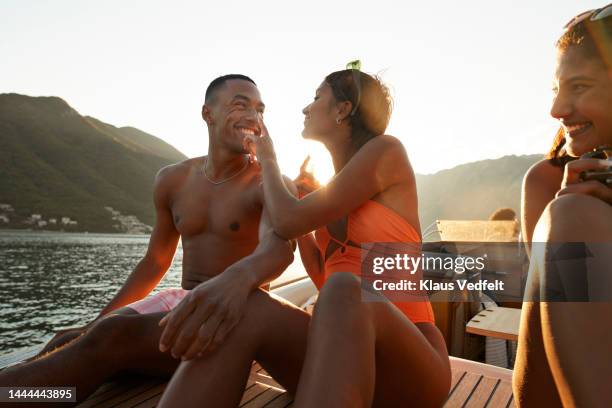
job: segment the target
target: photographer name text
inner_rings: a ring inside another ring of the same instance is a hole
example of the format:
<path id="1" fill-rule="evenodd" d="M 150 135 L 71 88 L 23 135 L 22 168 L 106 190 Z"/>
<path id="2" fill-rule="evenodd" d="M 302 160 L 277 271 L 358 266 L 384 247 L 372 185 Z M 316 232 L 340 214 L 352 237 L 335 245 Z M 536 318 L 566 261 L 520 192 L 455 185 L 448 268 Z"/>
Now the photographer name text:
<path id="1" fill-rule="evenodd" d="M 469 282 L 466 280 L 459 280 L 452 282 L 435 282 L 431 280 L 419 280 L 418 283 L 410 280 L 401 280 L 397 282 L 390 282 L 377 279 L 372 282 L 373 289 L 381 291 L 452 291 L 456 289 L 474 291 L 504 291 L 504 282 L 500 280 L 489 281 L 483 280 L 476 282 Z"/>

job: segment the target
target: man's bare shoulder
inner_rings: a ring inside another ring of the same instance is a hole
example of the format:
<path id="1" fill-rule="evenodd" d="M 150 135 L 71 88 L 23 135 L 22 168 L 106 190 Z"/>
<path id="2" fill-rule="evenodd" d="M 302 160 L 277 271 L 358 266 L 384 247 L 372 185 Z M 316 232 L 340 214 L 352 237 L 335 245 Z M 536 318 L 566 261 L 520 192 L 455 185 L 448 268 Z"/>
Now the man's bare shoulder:
<path id="1" fill-rule="evenodd" d="M 200 168 L 204 159 L 203 157 L 197 157 L 184 160 L 183 161 L 166 166 L 159 170 L 155 178 L 154 186 L 155 196 L 161 198 L 165 201 L 172 195 L 172 193 L 181 187 L 187 179 L 189 175 Z"/>
<path id="2" fill-rule="evenodd" d="M 185 177 L 195 170 L 199 169 L 202 165 L 205 157 L 197 157 L 195 158 L 190 158 L 164 167 L 159 170 L 156 176 L 156 183 L 173 182 L 180 178 L 184 178 Z"/>

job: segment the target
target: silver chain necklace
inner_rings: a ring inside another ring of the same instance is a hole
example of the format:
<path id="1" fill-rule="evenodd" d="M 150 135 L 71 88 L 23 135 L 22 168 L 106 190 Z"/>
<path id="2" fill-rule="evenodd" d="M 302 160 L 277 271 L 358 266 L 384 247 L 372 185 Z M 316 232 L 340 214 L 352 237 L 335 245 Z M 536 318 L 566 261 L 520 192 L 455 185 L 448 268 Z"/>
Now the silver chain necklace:
<path id="1" fill-rule="evenodd" d="M 249 164 L 248 158 L 245 164 L 242 168 L 232 175 L 226 178 L 219 181 L 215 181 L 210 178 L 206 173 L 206 168 L 208 160 L 208 157 L 207 157 L 204 164 L 203 168 L 203 172 L 205 177 L 208 181 L 214 185 L 218 185 L 226 182 L 234 178 L 243 172 L 247 168 Z"/>

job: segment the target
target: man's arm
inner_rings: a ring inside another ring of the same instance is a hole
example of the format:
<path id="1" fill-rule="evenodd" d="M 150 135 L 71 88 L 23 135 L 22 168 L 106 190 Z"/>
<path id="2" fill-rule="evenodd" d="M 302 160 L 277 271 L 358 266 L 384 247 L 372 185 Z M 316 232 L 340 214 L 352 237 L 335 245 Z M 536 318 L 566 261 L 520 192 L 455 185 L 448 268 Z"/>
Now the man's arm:
<path id="1" fill-rule="evenodd" d="M 267 284 L 281 275 L 284 270 L 293 262 L 293 245 L 291 242 L 279 237 L 270 226 L 268 217 L 264 215 L 262 219 L 263 228 L 260 227 L 259 243 L 254 252 L 250 255 L 238 261 L 228 268 L 222 273 L 229 277 L 233 277 L 237 283 L 239 282 L 248 289 L 248 292 Z"/>
<path id="2" fill-rule="evenodd" d="M 248 296 L 254 290 L 278 277 L 293 262 L 293 244 L 277 235 L 272 229 L 269 216 L 264 205 L 259 227 L 259 242 L 253 253 L 231 265 L 220 274 L 209 280 L 200 284 L 187 295 L 179 305 L 160 321 L 160 325 L 165 327 L 160 340 L 160 351 L 171 350 L 171 354 L 176 358 L 189 359 L 213 350 L 221 344 L 243 315 Z M 286 179 L 289 188 L 297 195 L 297 191 L 290 180 Z"/>
<path id="3" fill-rule="evenodd" d="M 280 276 L 285 269 L 293 262 L 294 257 L 293 253 L 294 247 L 294 243 L 278 236 L 274 231 L 272 227 L 269 212 L 264 204 L 262 211 L 262 215 L 259 226 L 259 242 L 254 252 L 250 255 L 238 261 L 225 270 L 223 274 L 236 274 L 241 276 L 244 280 L 242 281 L 251 291 L 270 282 Z M 291 180 L 284 177 L 285 184 L 292 193 L 297 196 L 297 189 Z M 260 198 L 263 202 L 263 193 Z"/>
<path id="4" fill-rule="evenodd" d="M 137 265 L 113 299 L 102 310 L 97 318 L 101 317 L 116 309 L 141 299 L 148 295 L 156 286 L 170 267 L 177 247 L 180 236 L 175 227 L 169 205 L 169 195 L 172 178 L 172 167 L 166 167 L 158 172 L 154 186 L 154 201 L 156 212 L 156 219 L 154 227 L 145 256 Z"/>
<path id="5" fill-rule="evenodd" d="M 170 185 L 169 174 L 172 167 L 166 167 L 157 174 L 154 186 L 154 202 L 156 210 L 156 222 L 151 236 L 146 254 L 137 265 L 113 299 L 105 306 L 94 320 L 85 326 L 72 328 L 59 331 L 46 345 L 41 354 L 48 352 L 77 337 L 95 321 L 116 309 L 143 298 L 157 285 L 171 264 L 178 242 L 179 235 L 174 226 L 168 204 L 168 190 Z"/>

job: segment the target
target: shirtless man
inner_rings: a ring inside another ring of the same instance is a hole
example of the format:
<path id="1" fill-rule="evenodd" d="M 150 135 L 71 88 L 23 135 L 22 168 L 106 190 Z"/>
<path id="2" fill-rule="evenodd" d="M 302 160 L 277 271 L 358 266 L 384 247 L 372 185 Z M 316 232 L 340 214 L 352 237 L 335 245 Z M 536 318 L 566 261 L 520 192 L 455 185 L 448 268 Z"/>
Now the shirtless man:
<path id="1" fill-rule="evenodd" d="M 246 311 L 245 306 L 250 293 L 278 276 L 294 260 L 291 244 L 277 236 L 269 226 L 262 202 L 260 167 L 252 162 L 243 147 L 244 135 L 260 133 L 259 120 L 265 109 L 258 90 L 251 78 L 240 75 L 227 75 L 214 80 L 208 87 L 202 116 L 209 128 L 209 156 L 186 160 L 162 169 L 156 177 L 154 189 L 156 221 L 147 252 L 116 295 L 102 311 L 97 319 L 82 329 L 75 329 L 57 336 L 47 350 L 76 337 L 64 346 L 31 361 L 0 372 L 0 386 L 77 386 L 77 400 L 83 400 L 111 375 L 127 370 L 154 375 L 170 376 L 183 358 L 208 353 L 222 343 Z M 208 312 L 202 326 L 182 328 L 169 354 L 160 352 L 161 319 L 181 301 L 195 303 Z M 182 288 L 167 290 L 145 299 L 162 278 L 170 266 L 180 237 L 184 246 Z M 191 343 L 196 337 L 198 348 L 181 348 L 181 344 Z"/>

